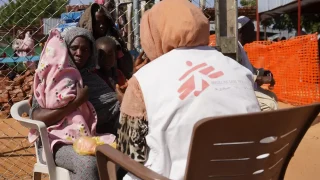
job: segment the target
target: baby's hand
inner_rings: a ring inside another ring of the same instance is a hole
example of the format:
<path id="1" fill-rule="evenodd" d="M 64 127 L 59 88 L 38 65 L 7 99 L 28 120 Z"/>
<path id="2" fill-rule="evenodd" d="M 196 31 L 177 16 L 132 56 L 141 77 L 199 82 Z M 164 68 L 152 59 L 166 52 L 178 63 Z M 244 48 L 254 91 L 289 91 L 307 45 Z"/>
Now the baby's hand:
<path id="1" fill-rule="evenodd" d="M 88 101 L 88 87 L 86 86 L 82 88 L 79 83 L 76 84 L 77 88 L 77 95 L 74 101 L 74 102 L 77 107 Z"/>

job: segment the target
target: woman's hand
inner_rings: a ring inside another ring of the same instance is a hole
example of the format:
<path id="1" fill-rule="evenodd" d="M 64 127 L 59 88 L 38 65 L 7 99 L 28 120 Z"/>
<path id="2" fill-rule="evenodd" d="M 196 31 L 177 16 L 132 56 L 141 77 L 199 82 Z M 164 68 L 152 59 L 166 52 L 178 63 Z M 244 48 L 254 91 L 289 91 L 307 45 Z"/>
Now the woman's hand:
<path id="1" fill-rule="evenodd" d="M 89 96 L 88 93 L 88 87 L 86 86 L 83 87 L 83 89 L 79 83 L 76 83 L 77 91 L 77 95 L 74 101 L 73 101 L 74 103 L 77 107 L 88 101 Z"/>
<path id="2" fill-rule="evenodd" d="M 150 62 L 149 58 L 147 56 L 144 60 L 143 57 L 144 53 L 145 55 L 144 51 L 140 53 L 138 57 L 137 57 L 135 61 L 134 66 L 133 72 L 135 73 L 136 72 L 145 65 Z"/>
<path id="3" fill-rule="evenodd" d="M 117 83 L 116 85 L 116 89 L 115 89 L 117 96 L 118 101 L 121 103 L 123 99 L 125 91 L 128 85 L 126 81 L 125 85 L 121 86 L 120 87 Z"/>

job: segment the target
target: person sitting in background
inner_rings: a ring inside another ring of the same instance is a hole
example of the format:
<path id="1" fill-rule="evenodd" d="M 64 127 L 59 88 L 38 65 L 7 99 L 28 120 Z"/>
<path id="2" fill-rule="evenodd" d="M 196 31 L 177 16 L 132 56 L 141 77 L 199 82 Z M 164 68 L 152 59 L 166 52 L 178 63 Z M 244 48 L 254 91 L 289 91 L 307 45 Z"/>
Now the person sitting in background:
<path id="1" fill-rule="evenodd" d="M 171 179 L 183 179 L 185 171 L 192 132 L 194 124 L 203 118 L 261 111 L 253 89 L 253 77 L 251 72 L 232 59 L 225 56 L 213 48 L 209 47 L 209 22 L 201 10 L 190 2 L 185 0 L 163 0 L 155 5 L 142 16 L 140 29 L 142 48 L 151 62 L 139 69 L 129 81 L 121 107 L 120 127 L 118 131 L 117 147 L 120 151 L 154 171 Z M 128 174 L 124 179 L 134 179 L 133 175 Z"/>
<path id="2" fill-rule="evenodd" d="M 133 64 L 133 60 L 130 53 L 129 52 L 126 47 L 126 45 L 121 36 L 115 25 L 115 23 L 112 17 L 105 6 L 97 4 L 98 3 L 94 3 L 88 8 L 87 8 L 81 17 L 79 22 L 79 26 L 88 30 L 91 32 L 96 40 L 101 37 L 108 36 L 110 36 L 120 43 L 121 47 L 122 48 L 117 51 L 122 51 L 116 54 L 122 54 L 122 56 L 117 56 L 117 66 L 123 73 L 127 79 L 130 79 L 132 75 Z"/>
<path id="3" fill-rule="evenodd" d="M 246 53 L 243 47 L 244 46 L 248 43 L 252 43 L 255 39 L 254 25 L 252 21 L 247 17 L 243 16 L 239 16 L 241 17 L 238 17 L 238 24 L 239 44 L 238 42 L 239 50 L 239 56 L 240 62 L 243 66 L 247 68 L 254 74 L 255 78 L 255 82 L 254 87 L 256 95 L 260 105 L 262 111 L 276 110 L 278 107 L 276 95 L 270 91 L 264 89 L 260 87 L 261 85 L 266 84 L 270 84 L 270 88 L 271 88 L 275 85 L 275 81 L 271 72 L 272 71 L 262 69 L 258 69 L 253 66 L 250 62 Z"/>
<path id="4" fill-rule="evenodd" d="M 122 51 L 117 51 L 117 47 L 121 45 L 115 40 L 111 37 L 101 37 L 96 41 L 96 45 L 98 52 L 98 60 L 100 68 L 96 70 L 97 74 L 103 79 L 104 79 L 107 84 L 114 90 L 118 89 L 124 91 L 127 85 L 125 76 L 123 74 L 117 67 L 117 57 L 117 53 L 121 52 Z"/>
<path id="5" fill-rule="evenodd" d="M 19 34 L 17 38 L 13 40 L 13 44 L 12 47 L 14 51 L 19 57 L 32 56 L 34 55 L 34 40 L 33 40 L 29 31 L 24 34 L 22 31 L 18 31 L 18 35 Z M 32 70 L 36 69 L 36 63 L 31 61 L 24 62 L 24 64 L 27 69 L 32 69 Z"/>

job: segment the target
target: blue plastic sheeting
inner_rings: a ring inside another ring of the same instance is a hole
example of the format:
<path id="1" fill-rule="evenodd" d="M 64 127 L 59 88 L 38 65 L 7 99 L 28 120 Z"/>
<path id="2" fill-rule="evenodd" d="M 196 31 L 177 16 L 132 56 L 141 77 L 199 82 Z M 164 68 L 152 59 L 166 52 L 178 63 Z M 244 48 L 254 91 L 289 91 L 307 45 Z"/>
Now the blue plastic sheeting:
<path id="1" fill-rule="evenodd" d="M 139 55 L 139 52 L 136 50 L 130 50 L 130 54 L 134 57 L 134 61 Z"/>
<path id="2" fill-rule="evenodd" d="M 69 23 L 78 22 L 80 20 L 81 16 L 82 15 L 84 11 L 79 11 L 75 12 L 63 13 L 61 15 L 61 20 L 66 21 L 64 22 Z"/>
<path id="3" fill-rule="evenodd" d="M 77 27 L 78 23 L 76 21 L 75 23 L 71 23 L 61 24 L 56 28 L 61 32 L 63 32 L 65 29 L 73 27 Z"/>
<path id="4" fill-rule="evenodd" d="M 19 62 L 34 61 L 39 61 L 40 57 L 41 56 L 26 56 L 22 57 L 12 57 L 0 58 L 0 63 L 10 63 Z"/>
<path id="5" fill-rule="evenodd" d="M 272 10 L 276 8 L 280 8 L 278 7 L 284 6 L 290 3 L 297 1 L 298 0 L 258 0 L 258 12 L 260 13 Z"/>

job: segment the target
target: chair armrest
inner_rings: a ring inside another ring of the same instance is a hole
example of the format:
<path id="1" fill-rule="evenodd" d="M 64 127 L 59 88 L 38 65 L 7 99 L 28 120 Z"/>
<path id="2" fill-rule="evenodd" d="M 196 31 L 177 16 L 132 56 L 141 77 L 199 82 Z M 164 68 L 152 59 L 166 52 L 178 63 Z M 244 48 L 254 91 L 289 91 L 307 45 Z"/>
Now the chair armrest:
<path id="1" fill-rule="evenodd" d="M 137 177 L 144 180 L 169 180 L 169 179 L 163 176 L 158 174 L 139 163 L 133 160 L 126 155 L 119 151 L 108 145 L 101 145 L 96 148 L 96 154 L 98 166 L 100 177 L 101 180 L 116 179 L 115 176 L 115 165 L 113 164 L 116 164 Z"/>
<path id="2" fill-rule="evenodd" d="M 21 117 L 21 115 L 19 113 L 19 108 L 22 108 L 28 102 L 26 101 L 22 101 L 17 103 L 16 103 L 11 107 L 10 112 L 12 117 L 17 120 L 24 126 L 28 128 L 36 129 L 39 130 L 43 128 L 47 129 L 46 128 L 46 125 L 41 121 L 36 120 L 32 120 L 28 118 Z"/>

